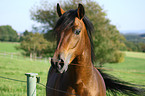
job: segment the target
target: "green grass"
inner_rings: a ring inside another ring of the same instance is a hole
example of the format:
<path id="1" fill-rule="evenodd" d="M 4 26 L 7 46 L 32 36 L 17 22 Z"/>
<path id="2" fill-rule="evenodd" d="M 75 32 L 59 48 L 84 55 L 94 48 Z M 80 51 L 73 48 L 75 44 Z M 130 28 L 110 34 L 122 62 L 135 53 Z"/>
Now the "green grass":
<path id="1" fill-rule="evenodd" d="M 47 76 L 50 65 L 48 62 L 35 60 L 36 61 L 32 61 L 28 59 L 30 58 L 16 57 L 14 56 L 12 59 L 11 56 L 7 56 L 0 55 L 0 76 L 26 81 L 26 76 L 23 74 L 28 73 L 38 73 L 41 79 L 40 82 L 44 84 L 46 84 Z M 115 76 L 122 80 L 132 83 L 141 85 L 145 85 L 145 53 L 129 52 L 125 52 L 126 54 L 125 61 L 121 63 L 117 63 L 113 64 L 109 63 L 110 64 L 105 64 L 104 67 L 108 69 L 110 69 L 113 71 L 106 71 L 106 72 Z M 26 82 L 19 82 L 6 79 L 0 77 L 0 96 L 25 96 L 27 95 L 26 88 Z M 20 53 L 20 51 L 16 50 L 14 47 L 20 44 L 15 43 L 4 43 L 0 42 L 0 52 L 5 52 L 14 53 L 12 52 Z M 37 84 L 37 96 L 45 96 L 45 87 L 42 86 Z M 111 92 L 107 92 L 107 96 L 113 96 L 113 94 Z M 120 93 L 119 92 L 117 96 L 125 96 L 124 94 Z"/>
<path id="2" fill-rule="evenodd" d="M 126 54 L 125 61 L 121 63 L 113 63 L 105 64 L 104 67 L 110 70 L 106 71 L 105 72 L 114 76 L 120 79 L 121 80 L 129 82 L 133 84 L 142 85 L 144 85 L 145 86 L 145 61 L 144 57 L 141 56 L 145 56 L 145 53 L 135 52 L 125 52 Z M 118 95 L 116 96 L 125 96 L 124 94 L 118 93 Z M 106 93 L 110 95 L 107 96 L 114 96 L 110 93 L 112 92 L 108 92 Z M 145 88 L 145 87 L 142 87 L 140 88 Z"/>
<path id="3" fill-rule="evenodd" d="M 125 53 L 127 57 L 132 57 L 145 59 L 145 53 L 139 52 L 128 52 L 126 51 Z"/>
<path id="4" fill-rule="evenodd" d="M 125 61 L 121 63 L 115 64 L 107 64 L 104 66 L 108 69 L 112 69 L 112 71 L 107 71 L 107 73 L 111 74 L 125 81 L 127 81 L 131 83 L 142 84 L 140 85 L 145 85 L 145 59 L 138 58 L 126 57 L 125 56 Z"/>
<path id="5" fill-rule="evenodd" d="M 17 50 L 16 49 L 15 47 L 19 45 L 19 43 L 14 43 L 4 42 L 0 42 L 0 53 L 6 52 L 9 53 L 17 53 L 21 51 Z"/>
<path id="6" fill-rule="evenodd" d="M 26 81 L 26 76 L 23 74 L 28 73 L 38 73 L 41 79 L 41 83 L 46 84 L 47 75 L 48 69 L 50 65 L 50 64 L 43 61 L 32 61 L 27 58 L 28 59 L 14 59 L 14 58 L 12 59 L 8 57 L 6 57 L 0 56 L 0 76 L 6 77 L 9 78 L 21 80 Z M 2 78 L 0 78 L 0 83 L 1 81 L 0 88 L 0 96 L 25 96 L 27 95 L 26 86 L 26 82 L 19 82 L 6 79 Z M 45 87 L 42 86 L 37 84 L 37 94 L 39 94 L 39 96 L 44 96 L 45 92 Z"/>
<path id="7" fill-rule="evenodd" d="M 22 80 L 26 81 L 26 76 L 23 74 L 28 73 L 38 73 L 41 79 L 41 83 L 45 84 L 46 82 L 47 77 L 47 73 L 49 69 L 50 64 L 46 62 L 42 61 L 32 61 L 27 58 L 26 59 L 22 58 L 14 59 L 16 58 L 11 59 L 10 57 L 6 57 L 0 56 L 0 76 L 2 76 L 15 79 Z M 106 64 L 105 67 L 111 69 L 115 70 L 113 71 L 106 71 L 106 72 L 115 76 L 121 79 L 122 80 L 129 81 L 127 82 L 143 85 L 145 85 L 145 76 L 142 75 L 145 75 L 144 71 L 145 65 L 143 61 L 144 61 L 144 59 L 128 57 L 126 57 L 125 60 L 125 62 L 117 64 Z M 0 88 L 0 92 L 1 96 L 26 96 L 26 83 L 24 82 L 18 82 L 1 78 L 0 79 L 0 83 L 1 81 Z M 45 94 L 45 88 L 42 86 L 37 84 L 37 92 L 38 96 L 44 96 Z M 124 95 L 120 93 L 119 92 L 117 96 L 126 96 Z M 108 94 L 110 94 L 106 96 L 113 96 L 109 91 Z"/>

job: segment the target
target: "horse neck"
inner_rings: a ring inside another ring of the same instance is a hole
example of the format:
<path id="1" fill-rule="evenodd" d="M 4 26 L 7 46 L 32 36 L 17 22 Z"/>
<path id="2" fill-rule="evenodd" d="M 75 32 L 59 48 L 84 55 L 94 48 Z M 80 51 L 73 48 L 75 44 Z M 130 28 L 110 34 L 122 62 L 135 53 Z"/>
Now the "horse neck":
<path id="1" fill-rule="evenodd" d="M 85 47 L 82 49 L 84 49 L 82 53 L 83 54 L 81 54 L 75 58 L 76 61 L 72 62 L 76 64 L 74 64 L 70 65 L 69 74 L 71 75 L 69 75 L 72 81 L 73 79 L 74 81 L 84 78 L 90 78 L 88 77 L 92 76 L 93 72 L 93 68 L 94 70 L 93 65 L 91 59 L 91 46 L 90 42 L 89 37 L 87 37 L 84 43 L 85 43 Z"/>

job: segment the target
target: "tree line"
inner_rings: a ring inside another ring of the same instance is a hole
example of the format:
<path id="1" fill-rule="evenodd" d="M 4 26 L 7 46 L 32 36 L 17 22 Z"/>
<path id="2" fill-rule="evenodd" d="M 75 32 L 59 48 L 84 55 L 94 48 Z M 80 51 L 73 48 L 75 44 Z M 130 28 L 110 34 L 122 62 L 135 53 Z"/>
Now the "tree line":
<path id="1" fill-rule="evenodd" d="M 9 25 L 2 25 L 4 26 L 0 26 L 0 41 L 6 41 L 13 42 L 17 42 L 18 40 L 18 36 L 16 31 Z"/>
<path id="2" fill-rule="evenodd" d="M 132 51 L 141 52 L 145 52 L 145 38 L 144 34 L 139 35 L 135 34 L 126 34 L 122 35 L 125 37 L 125 40 L 123 41 L 125 45 L 125 47 L 120 50 L 127 51 Z"/>

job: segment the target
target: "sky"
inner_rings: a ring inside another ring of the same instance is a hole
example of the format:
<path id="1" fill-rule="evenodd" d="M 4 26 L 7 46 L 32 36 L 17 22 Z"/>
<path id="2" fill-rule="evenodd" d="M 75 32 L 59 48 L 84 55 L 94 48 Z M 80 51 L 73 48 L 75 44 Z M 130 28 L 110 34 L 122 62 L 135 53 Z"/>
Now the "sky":
<path id="1" fill-rule="evenodd" d="M 145 0 L 93 0 L 95 1 L 104 9 L 107 14 L 107 19 L 108 17 L 111 21 L 111 24 L 116 25 L 118 30 L 121 31 L 125 31 L 132 30 L 136 31 L 141 30 L 145 30 Z M 45 0 L 0 0 L 0 26 L 5 25 L 11 25 L 13 29 L 17 31 L 18 32 L 23 32 L 26 30 L 27 30 L 31 31 L 33 25 L 37 25 L 38 23 L 32 20 L 31 21 L 30 10 L 36 5 L 40 5 L 41 2 Z M 61 0 L 48 0 L 48 2 L 51 2 L 52 4 L 56 4 Z"/>

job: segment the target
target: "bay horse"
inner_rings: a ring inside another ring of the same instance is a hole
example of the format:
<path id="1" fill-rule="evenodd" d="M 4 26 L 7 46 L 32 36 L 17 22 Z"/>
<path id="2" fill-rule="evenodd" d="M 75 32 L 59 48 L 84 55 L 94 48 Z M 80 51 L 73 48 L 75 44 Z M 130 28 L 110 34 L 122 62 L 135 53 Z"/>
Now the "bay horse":
<path id="1" fill-rule="evenodd" d="M 49 71 L 47 82 L 48 87 L 56 89 L 56 90 L 54 90 L 47 88 L 46 91 L 47 96 L 70 96 L 74 95 L 83 96 L 105 96 L 106 94 L 106 89 L 104 81 L 101 75 L 97 69 L 94 66 L 92 62 L 93 60 L 93 48 L 91 34 L 93 28 L 92 24 L 87 18 L 85 15 L 85 11 L 83 5 L 79 4 L 77 9 L 75 10 L 70 10 L 66 12 L 57 4 L 57 12 L 60 18 L 59 19 L 54 29 L 54 31 L 57 36 L 57 47 L 51 62 L 52 65 Z M 64 91 L 62 92 L 61 93 L 60 91 Z M 57 90 L 61 90 L 59 91 L 57 91 Z"/>
<path id="2" fill-rule="evenodd" d="M 70 10 L 65 12 L 57 3 L 57 12 L 59 17 L 60 17 L 57 22 L 54 29 L 54 33 L 57 37 L 57 47 L 54 54 L 53 58 L 51 60 L 51 66 L 48 73 L 46 88 L 46 95 L 49 96 L 74 96 L 72 95 L 79 96 L 106 96 L 106 89 L 108 89 L 115 93 L 116 93 L 116 90 L 129 95 L 133 96 L 133 94 L 139 94 L 144 93 L 143 91 L 135 87 L 131 87 L 135 85 L 122 81 L 114 77 L 103 72 L 99 68 L 98 70 L 94 67 L 93 63 L 94 59 L 94 55 L 92 37 L 93 25 L 85 15 L 85 11 L 83 5 L 79 4 L 77 9 L 75 10 Z M 139 95 L 142 96 L 144 95 Z"/>

